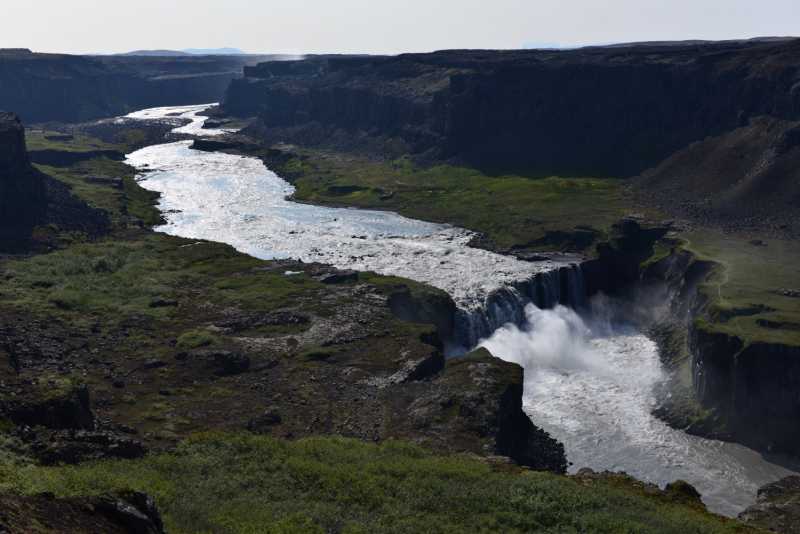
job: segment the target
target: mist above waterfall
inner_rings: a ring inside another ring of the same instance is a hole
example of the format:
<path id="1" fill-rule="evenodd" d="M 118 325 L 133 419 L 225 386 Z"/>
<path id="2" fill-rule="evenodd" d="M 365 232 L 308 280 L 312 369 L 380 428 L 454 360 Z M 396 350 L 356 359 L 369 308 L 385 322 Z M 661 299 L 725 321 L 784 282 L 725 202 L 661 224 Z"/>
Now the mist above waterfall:
<path id="1" fill-rule="evenodd" d="M 526 322 L 520 326 L 509 323 L 498 329 L 487 339 L 482 340 L 478 345 L 488 349 L 492 354 L 505 360 L 515 362 L 527 369 L 546 367 L 564 369 L 585 368 L 593 365 L 593 350 L 589 342 L 592 332 L 582 318 L 572 309 L 559 305 L 552 309 L 539 309 L 533 304 L 528 304 L 524 310 Z"/>

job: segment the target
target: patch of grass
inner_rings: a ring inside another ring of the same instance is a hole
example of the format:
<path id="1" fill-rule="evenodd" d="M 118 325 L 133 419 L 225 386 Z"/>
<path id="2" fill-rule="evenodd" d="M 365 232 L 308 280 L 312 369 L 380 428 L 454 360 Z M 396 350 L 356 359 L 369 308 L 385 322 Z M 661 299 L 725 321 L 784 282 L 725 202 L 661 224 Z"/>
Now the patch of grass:
<path id="1" fill-rule="evenodd" d="M 292 301 L 292 297 L 307 290 L 318 290 L 324 288 L 323 284 L 304 274 L 289 276 L 281 274 L 267 274 L 265 275 L 252 275 L 226 279 L 215 283 L 214 288 L 221 291 L 213 296 L 215 301 L 228 306 L 240 304 L 251 306 L 267 306 L 274 308 L 290 305 Z"/>
<path id="2" fill-rule="evenodd" d="M 219 343 L 218 338 L 206 330 L 194 331 L 187 332 L 179 336 L 177 342 L 178 346 L 186 348 L 196 348 Z"/>
<path id="3" fill-rule="evenodd" d="M 707 299 L 710 313 L 714 321 L 713 330 L 740 338 L 746 346 L 753 343 L 778 343 L 793 346 L 800 346 L 800 306 L 797 299 L 781 295 L 783 289 L 800 289 L 800 246 L 794 243 L 775 240 L 765 240 L 767 246 L 750 245 L 750 236 L 732 234 L 722 235 L 711 230 L 699 229 L 690 234 L 679 234 L 685 248 L 703 259 L 714 261 L 720 265 L 698 289 L 701 295 Z"/>
<path id="4" fill-rule="evenodd" d="M 40 308 L 69 310 L 87 313 L 97 312 L 102 313 L 114 312 L 123 313 L 133 311 L 149 313 L 149 301 L 170 296 L 172 289 L 167 285 L 177 279 L 176 274 L 152 256 L 155 251 L 152 244 L 145 242 L 133 243 L 110 243 L 79 245 L 51 254 L 38 256 L 29 260 L 11 263 L 5 269 L 6 286 L 15 291 L 8 296 L 28 299 L 29 303 L 35 300 Z"/>
<path id="5" fill-rule="evenodd" d="M 491 234 L 499 245 L 526 244 L 531 250 L 576 247 L 586 250 L 596 241 L 591 236 L 585 244 L 579 239 L 569 243 L 553 242 L 547 231 L 576 233 L 575 225 L 589 226 L 599 235 L 628 210 L 615 197 L 625 180 L 606 177 L 597 172 L 547 171 L 534 170 L 485 172 L 446 165 L 441 165 L 426 169 L 420 168 L 404 157 L 387 164 L 317 151 L 305 151 L 301 157 L 293 158 L 279 170 L 294 177 L 295 198 L 317 202 L 342 202 L 354 206 L 392 208 L 407 217 L 441 223 L 449 222 L 458 226 Z M 390 191 L 394 193 L 390 198 L 381 200 L 381 196 Z"/>
<path id="6" fill-rule="evenodd" d="M 21 467 L 35 464 L 33 454 L 29 447 L 18 438 L 4 434 L 0 434 L 0 466 L 7 467 Z"/>
<path id="7" fill-rule="evenodd" d="M 210 393 L 210 397 L 216 399 L 220 399 L 232 397 L 234 393 L 230 390 L 225 388 L 215 386 L 211 388 Z"/>
<path id="8" fill-rule="evenodd" d="M 334 356 L 340 352 L 340 349 L 333 347 L 322 347 L 318 345 L 314 345 L 306 348 L 296 355 L 301 358 L 306 358 L 316 360 L 326 360 Z"/>
<path id="9" fill-rule="evenodd" d="M 153 433 L 153 437 L 158 440 L 178 440 L 178 435 L 174 432 L 162 429 L 158 429 Z"/>
<path id="10" fill-rule="evenodd" d="M 140 414 L 140 418 L 152 421 L 161 421 L 165 420 L 164 412 L 167 408 L 166 405 L 159 403 L 149 405 L 148 409 Z"/>
<path id="11" fill-rule="evenodd" d="M 655 502 L 640 491 L 627 491 L 602 484 L 586 487 L 565 478 L 544 473 L 504 474 L 463 456 L 432 456 L 420 447 L 398 440 L 376 445 L 349 439 L 325 438 L 289 441 L 242 433 L 232 434 L 204 433 L 181 442 L 173 454 L 158 454 L 139 459 L 87 463 L 71 466 L 19 469 L 0 467 L 0 491 L 25 495 L 51 490 L 59 496 L 104 492 L 123 486 L 147 492 L 154 497 L 169 532 L 329 532 L 414 533 L 559 532 L 724 533 L 741 531 L 740 523 L 691 508 Z"/>

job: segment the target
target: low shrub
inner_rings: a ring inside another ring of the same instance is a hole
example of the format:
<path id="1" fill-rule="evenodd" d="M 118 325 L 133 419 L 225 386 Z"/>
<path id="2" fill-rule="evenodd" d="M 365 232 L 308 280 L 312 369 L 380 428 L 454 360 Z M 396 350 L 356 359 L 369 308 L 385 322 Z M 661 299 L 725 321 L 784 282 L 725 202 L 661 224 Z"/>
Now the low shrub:
<path id="1" fill-rule="evenodd" d="M 178 337 L 177 344 L 182 347 L 187 348 L 197 348 L 218 343 L 219 341 L 214 335 L 207 331 L 203 330 L 204 331 L 193 331 L 187 332 Z"/>

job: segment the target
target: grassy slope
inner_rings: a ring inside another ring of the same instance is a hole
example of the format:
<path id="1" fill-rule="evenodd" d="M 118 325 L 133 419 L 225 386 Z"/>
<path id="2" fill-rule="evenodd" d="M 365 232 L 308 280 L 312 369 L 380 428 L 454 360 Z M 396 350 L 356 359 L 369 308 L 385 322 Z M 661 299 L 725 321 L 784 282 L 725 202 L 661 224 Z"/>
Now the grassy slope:
<path id="1" fill-rule="evenodd" d="M 95 150 L 118 150 L 123 151 L 128 148 L 127 143 L 123 144 L 119 144 L 107 143 L 100 140 L 88 137 L 78 136 L 73 136 L 71 139 L 66 136 L 53 132 L 39 131 L 26 131 L 26 146 L 29 151 L 49 150 L 54 150 L 76 152 L 85 152 Z M 134 142 L 144 140 L 144 132 L 140 132 L 130 131 L 128 135 L 132 145 Z"/>
<path id="2" fill-rule="evenodd" d="M 196 436 L 181 443 L 173 454 L 154 455 L 138 461 L 105 462 L 53 468 L 0 468 L 1 491 L 25 495 L 48 490 L 62 496 L 110 491 L 123 486 L 147 491 L 156 498 L 169 532 L 247 533 L 252 532 L 433 533 L 544 532 L 711 533 L 750 531 L 737 522 L 687 507 L 671 505 L 643 491 L 624 491 L 605 483 L 586 487 L 563 477 L 541 473 L 503 474 L 465 456 L 430 456 L 424 449 L 400 440 L 377 445 L 339 438 L 316 438 L 293 442 L 261 436 L 216 433 Z"/>

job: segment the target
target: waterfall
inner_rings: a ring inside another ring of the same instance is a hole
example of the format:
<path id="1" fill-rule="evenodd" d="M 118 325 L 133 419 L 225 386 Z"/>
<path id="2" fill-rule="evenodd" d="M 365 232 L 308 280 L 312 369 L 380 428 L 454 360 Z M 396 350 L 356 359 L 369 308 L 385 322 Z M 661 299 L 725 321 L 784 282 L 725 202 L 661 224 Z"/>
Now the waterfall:
<path id="1" fill-rule="evenodd" d="M 525 307 L 529 304 L 533 304 L 539 308 L 554 308 L 559 303 L 577 310 L 585 304 L 585 286 L 582 271 L 579 265 L 569 264 L 538 273 L 502 286 L 490 292 L 480 301 L 457 302 L 458 308 L 456 313 L 454 339 L 456 346 L 464 349 L 476 346 L 481 339 L 488 338 L 495 330 L 508 323 L 520 325 L 526 321 Z"/>

